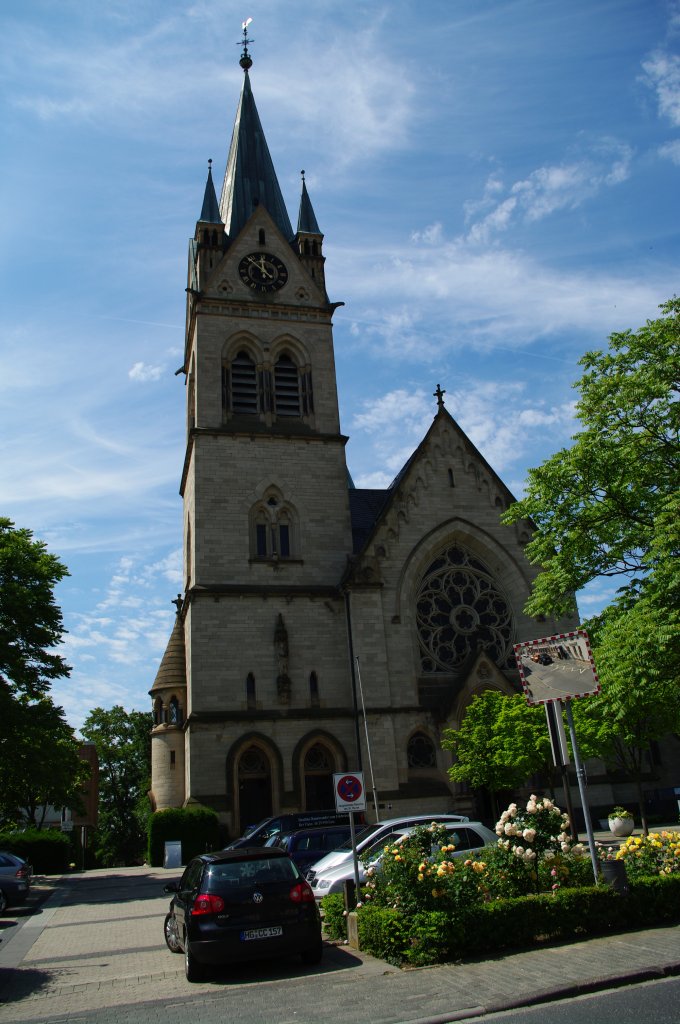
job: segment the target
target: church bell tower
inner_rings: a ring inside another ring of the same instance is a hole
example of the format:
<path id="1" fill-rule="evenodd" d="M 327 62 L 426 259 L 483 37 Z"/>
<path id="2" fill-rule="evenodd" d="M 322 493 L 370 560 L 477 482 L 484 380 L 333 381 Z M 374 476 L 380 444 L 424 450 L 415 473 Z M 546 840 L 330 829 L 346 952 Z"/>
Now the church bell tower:
<path id="1" fill-rule="evenodd" d="M 200 216 L 189 244 L 184 372 L 186 381 L 186 446 L 180 489 L 183 501 L 184 589 L 173 636 L 175 648 L 184 643 L 185 677 L 170 694 L 167 668 L 152 692 L 181 704 L 172 726 L 162 705 L 153 731 L 154 765 L 153 791 L 157 807 L 202 802 L 216 809 L 232 833 L 278 810 L 330 805 L 329 772 L 345 770 L 354 728 L 341 595 L 338 586 L 352 547 L 345 449 L 346 438 L 340 431 L 332 332 L 333 305 L 327 297 L 321 234 L 303 175 L 297 233 L 293 231 L 251 90 L 249 42 L 245 28 L 240 62 L 244 75 L 219 203 L 210 162 Z M 183 751 L 167 741 L 171 729 L 183 731 Z M 314 783 L 313 757 L 326 764 Z M 346 709 L 346 726 L 337 727 L 338 707 Z M 336 708 L 326 722 L 324 707 Z"/>

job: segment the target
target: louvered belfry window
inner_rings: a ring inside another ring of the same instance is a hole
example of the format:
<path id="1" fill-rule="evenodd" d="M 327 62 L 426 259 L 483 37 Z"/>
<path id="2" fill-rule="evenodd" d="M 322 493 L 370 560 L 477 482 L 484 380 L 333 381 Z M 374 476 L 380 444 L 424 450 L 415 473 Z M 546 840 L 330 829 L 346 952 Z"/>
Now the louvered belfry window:
<path id="1" fill-rule="evenodd" d="M 231 408 L 234 413 L 256 415 L 258 411 L 258 394 L 256 368 L 254 363 L 246 352 L 240 351 L 231 364 Z"/>
<path id="2" fill-rule="evenodd" d="M 300 392 L 300 381 L 298 368 L 294 361 L 287 355 L 281 355 L 276 363 L 274 370 L 276 416 L 300 417 L 301 413 Z"/>

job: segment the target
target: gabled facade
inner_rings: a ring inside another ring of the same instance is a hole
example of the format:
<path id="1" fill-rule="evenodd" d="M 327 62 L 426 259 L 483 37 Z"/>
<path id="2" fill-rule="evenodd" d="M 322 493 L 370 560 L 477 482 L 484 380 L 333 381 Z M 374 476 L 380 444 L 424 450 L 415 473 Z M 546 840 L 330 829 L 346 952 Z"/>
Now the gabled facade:
<path id="1" fill-rule="evenodd" d="M 445 409 L 440 387 L 432 427 L 389 490 L 354 489 L 345 461 L 346 438 L 340 428 L 332 332 L 333 304 L 327 298 L 323 239 L 303 177 L 297 231 L 293 234 L 249 82 L 250 57 L 243 49 L 244 80 L 219 205 L 210 167 L 201 212 L 189 249 L 184 375 L 186 379 L 186 446 L 180 487 L 184 511 L 184 592 L 177 597 L 177 620 L 153 687 L 152 796 L 157 809 L 199 801 L 215 808 L 232 834 L 273 812 L 333 807 L 332 772 L 369 767 L 360 705 L 363 694 L 380 814 L 427 809 L 474 811 L 472 796 L 447 780 L 448 756 L 439 745 L 443 728 L 458 725 L 473 694 L 491 685 L 509 693 L 518 689 L 511 644 L 574 626 L 574 622 L 535 622 L 522 613 L 535 572 L 523 554 L 530 528 L 503 528 L 499 517 L 513 497 Z"/>

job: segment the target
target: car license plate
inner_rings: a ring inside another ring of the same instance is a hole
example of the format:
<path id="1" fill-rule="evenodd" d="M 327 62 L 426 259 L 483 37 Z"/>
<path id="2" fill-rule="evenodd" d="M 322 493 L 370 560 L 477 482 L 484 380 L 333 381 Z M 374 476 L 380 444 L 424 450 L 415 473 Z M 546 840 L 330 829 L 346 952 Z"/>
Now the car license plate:
<path id="1" fill-rule="evenodd" d="M 281 936 L 283 930 L 281 926 L 271 926 L 273 927 L 268 927 L 246 930 L 241 933 L 241 940 L 246 941 Z"/>

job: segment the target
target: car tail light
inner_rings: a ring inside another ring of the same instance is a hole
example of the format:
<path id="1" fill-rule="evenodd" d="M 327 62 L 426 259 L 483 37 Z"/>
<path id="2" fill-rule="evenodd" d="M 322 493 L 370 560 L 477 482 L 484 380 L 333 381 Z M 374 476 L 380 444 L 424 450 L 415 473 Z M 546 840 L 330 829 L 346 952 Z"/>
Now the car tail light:
<path id="1" fill-rule="evenodd" d="M 310 886 L 305 880 L 296 885 L 290 890 L 289 897 L 291 901 L 295 903 L 314 902 L 315 899 L 314 894 Z"/>
<path id="2" fill-rule="evenodd" d="M 224 900 L 218 895 L 207 893 L 201 893 L 195 899 L 191 911 L 191 916 L 219 913 L 224 910 Z"/>
<path id="3" fill-rule="evenodd" d="M 16 871 L 15 876 L 16 878 L 21 879 L 26 878 L 28 874 L 27 868 L 21 867 Z"/>

